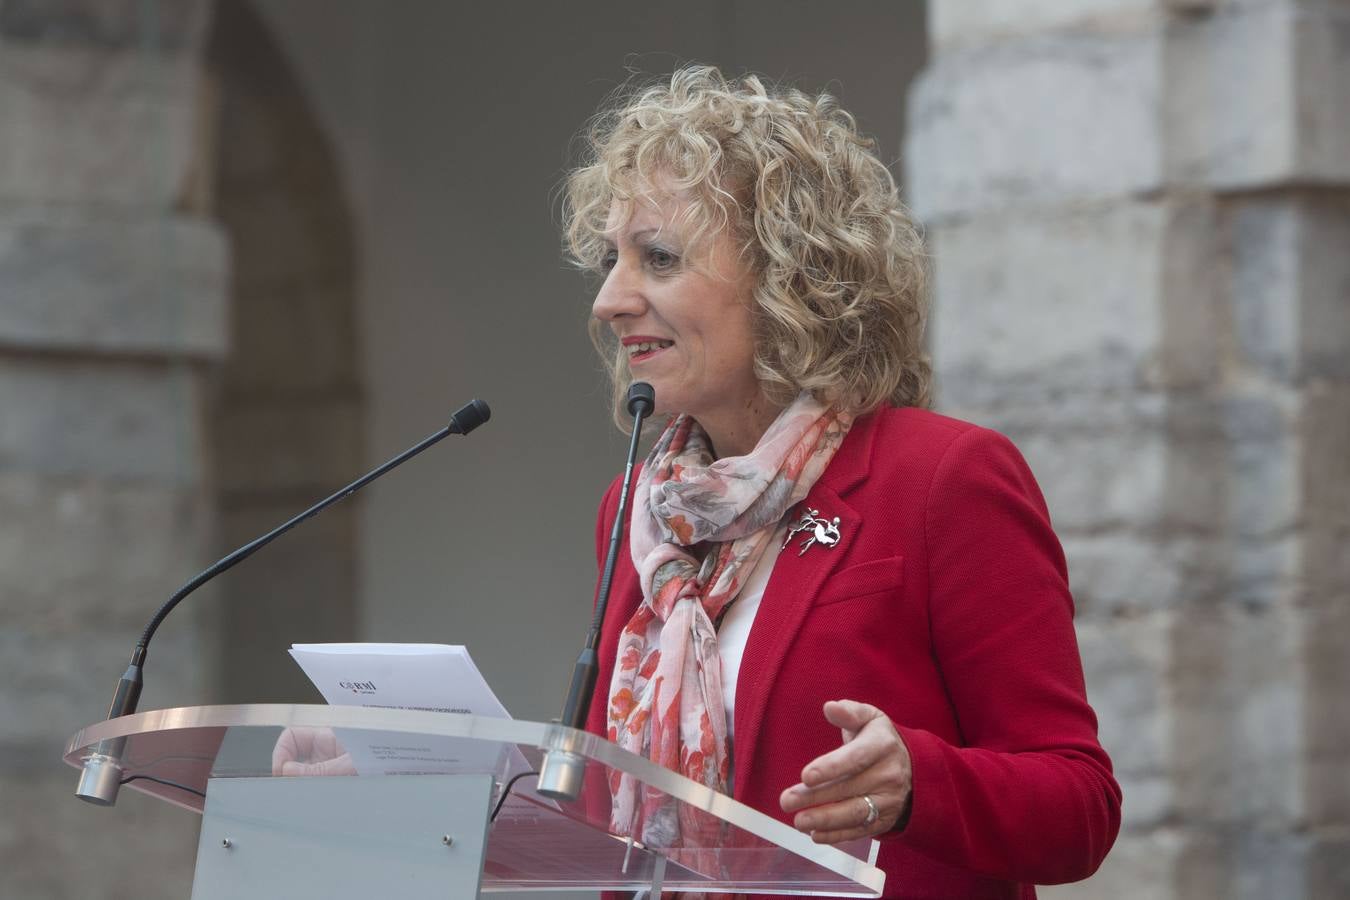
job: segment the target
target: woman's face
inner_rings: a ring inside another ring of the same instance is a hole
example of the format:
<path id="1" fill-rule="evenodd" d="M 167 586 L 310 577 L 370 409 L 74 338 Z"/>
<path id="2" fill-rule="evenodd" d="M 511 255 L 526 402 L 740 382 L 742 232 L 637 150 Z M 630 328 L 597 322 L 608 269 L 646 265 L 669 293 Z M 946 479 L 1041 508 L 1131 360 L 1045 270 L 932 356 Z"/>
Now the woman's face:
<path id="1" fill-rule="evenodd" d="M 761 395 L 752 364 L 754 348 L 750 296 L 752 281 L 747 268 L 740 262 L 733 238 L 724 231 L 703 238 L 698 247 L 691 247 L 680 223 L 686 202 L 669 196 L 634 203 L 626 222 L 618 201 L 612 206 L 606 231 L 608 247 L 601 265 L 606 278 L 593 304 L 593 315 L 611 328 L 626 352 L 633 380 L 648 381 L 655 389 L 656 411 L 664 414 L 689 413 L 707 428 L 716 422 L 734 420 Z"/>

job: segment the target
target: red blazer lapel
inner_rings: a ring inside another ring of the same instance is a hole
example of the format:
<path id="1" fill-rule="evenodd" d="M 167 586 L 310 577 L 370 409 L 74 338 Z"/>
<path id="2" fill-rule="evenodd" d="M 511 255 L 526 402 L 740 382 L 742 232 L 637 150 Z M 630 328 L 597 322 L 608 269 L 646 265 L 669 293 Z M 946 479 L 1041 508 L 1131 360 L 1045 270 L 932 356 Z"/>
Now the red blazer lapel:
<path id="1" fill-rule="evenodd" d="M 842 497 L 866 479 L 872 444 L 872 416 L 857 421 L 824 474 L 792 513 L 794 520 L 807 508 L 817 509 L 823 518 L 839 517 L 840 544 L 833 547 L 815 545 L 800 554 L 801 537 L 796 538 L 779 553 L 745 646 L 738 678 L 734 712 L 733 758 L 736 772 L 743 774 L 734 780 L 733 795 L 741 800 L 757 753 L 766 706 L 771 699 L 774 681 L 821 587 L 842 562 L 849 539 L 857 533 L 862 518 Z"/>

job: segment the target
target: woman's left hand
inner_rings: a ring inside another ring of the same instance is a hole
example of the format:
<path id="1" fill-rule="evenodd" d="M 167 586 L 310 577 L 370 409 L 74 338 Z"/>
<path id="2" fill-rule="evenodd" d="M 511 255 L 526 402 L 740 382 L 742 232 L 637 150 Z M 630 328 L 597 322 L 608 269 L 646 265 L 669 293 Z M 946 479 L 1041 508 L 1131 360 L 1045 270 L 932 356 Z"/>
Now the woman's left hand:
<path id="1" fill-rule="evenodd" d="M 876 707 L 848 699 L 824 704 L 825 719 L 841 729 L 844 745 L 809 762 L 802 771 L 802 782 L 785 790 L 779 799 L 784 812 L 797 812 L 793 826 L 810 834 L 816 843 L 836 843 L 887 832 L 908 815 L 911 798 L 911 762 L 908 750 L 890 719 Z"/>

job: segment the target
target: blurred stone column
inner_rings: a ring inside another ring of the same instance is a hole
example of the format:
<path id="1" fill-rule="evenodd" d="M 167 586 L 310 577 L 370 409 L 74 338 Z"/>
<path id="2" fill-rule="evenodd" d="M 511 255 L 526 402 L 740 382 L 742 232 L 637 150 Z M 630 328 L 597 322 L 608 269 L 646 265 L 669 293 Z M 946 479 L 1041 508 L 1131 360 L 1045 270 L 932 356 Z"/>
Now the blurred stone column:
<path id="1" fill-rule="evenodd" d="M 105 714 L 111 690 L 144 623 L 159 603 L 205 562 L 212 521 L 202 429 L 208 378 L 225 349 L 226 246 L 219 231 L 206 217 L 211 108 L 200 73 L 200 46 L 210 17 L 208 1 L 8 0 L 0 6 L 0 806 L 0 897 L 183 897 L 188 892 L 198 818 L 126 790 L 115 809 L 97 809 L 73 798 L 75 772 L 58 762 L 67 736 Z M 199 609 L 187 609 L 167 622 L 149 655 L 144 708 L 200 702 L 213 660 L 198 637 Z"/>
<path id="2" fill-rule="evenodd" d="M 1111 858 L 1087 885 L 1044 892 L 1051 897 L 1341 897 L 1350 891 L 1349 656 L 1344 649 L 1350 618 L 1350 62 L 1350 5 L 1313 0 L 1038 0 L 1032 4 L 939 0 L 930 9 L 931 62 L 910 96 L 907 188 L 936 255 L 933 344 L 942 408 L 1012 435 L 1037 471 L 1068 554 L 1089 689 L 1125 792 L 1125 826 Z"/>

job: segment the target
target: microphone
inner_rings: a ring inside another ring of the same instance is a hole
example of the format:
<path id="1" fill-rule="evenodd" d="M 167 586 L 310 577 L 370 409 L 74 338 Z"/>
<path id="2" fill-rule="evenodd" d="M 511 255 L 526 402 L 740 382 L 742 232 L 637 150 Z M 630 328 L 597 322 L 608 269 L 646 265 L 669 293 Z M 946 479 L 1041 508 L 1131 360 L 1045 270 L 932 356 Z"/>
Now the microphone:
<path id="1" fill-rule="evenodd" d="M 618 509 L 612 528 L 608 550 L 592 621 L 583 647 L 577 659 L 560 719 L 562 725 L 579 730 L 584 730 L 598 673 L 596 648 L 598 644 L 622 536 L 623 525 L 643 422 L 654 409 L 654 390 L 649 383 L 635 382 L 627 392 L 626 409 L 635 419 L 623 478 Z M 585 766 L 585 758 L 568 750 L 552 749 L 545 753 L 538 780 L 537 793 L 554 800 L 576 800 L 580 792 Z"/>
<path id="2" fill-rule="evenodd" d="M 107 719 L 113 719 L 135 713 L 143 685 L 143 669 L 149 643 L 166 616 L 187 596 L 205 583 L 239 563 L 283 534 L 358 490 L 451 434 L 466 435 L 490 419 L 490 408 L 482 400 L 474 399 L 453 413 L 448 425 L 257 539 L 237 549 L 194 577 L 168 599 L 152 617 L 132 652 L 129 666 L 117 684 Z M 123 768 L 121 759 L 127 738 L 118 738 L 100 742 L 95 751 L 85 758 L 76 796 L 96 805 L 109 806 L 114 804 L 120 787 Z"/>

